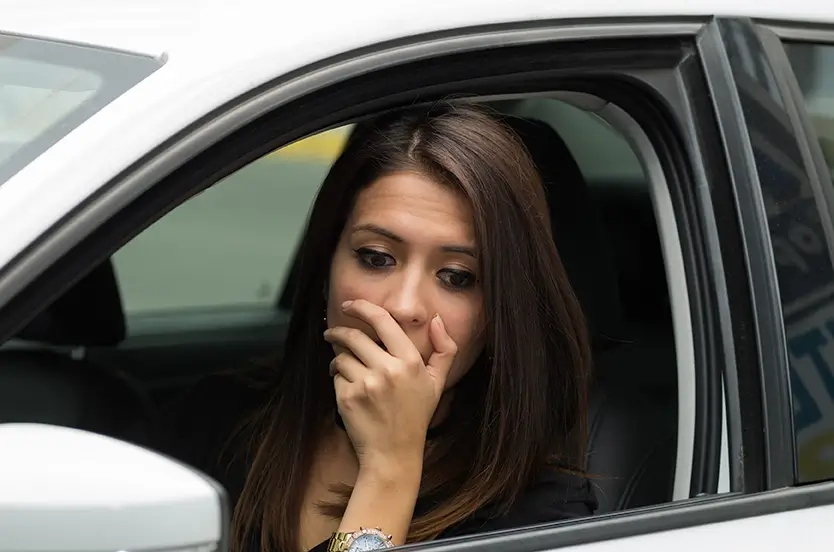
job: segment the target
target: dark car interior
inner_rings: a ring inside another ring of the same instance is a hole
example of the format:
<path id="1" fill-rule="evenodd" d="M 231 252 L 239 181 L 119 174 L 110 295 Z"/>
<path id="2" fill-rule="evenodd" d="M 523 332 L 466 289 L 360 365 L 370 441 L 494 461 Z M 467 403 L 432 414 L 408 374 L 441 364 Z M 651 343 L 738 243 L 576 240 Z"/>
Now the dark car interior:
<path id="1" fill-rule="evenodd" d="M 529 118 L 510 118 L 511 124 L 523 139 L 543 177 L 551 211 L 554 238 L 587 317 L 594 344 L 595 380 L 592 396 L 589 470 L 598 489 L 599 514 L 671 501 L 677 446 L 677 367 L 665 269 L 648 183 L 587 180 L 559 131 L 543 121 Z M 128 334 L 116 273 L 110 260 L 97 267 L 37 317 L 0 351 L 0 423 L 17 421 L 40 422 L 80 428 L 120 438 L 138 435 L 156 419 L 161 405 L 190 388 L 201 377 L 266 354 L 280 353 L 288 313 L 279 300 L 272 315 L 225 330 L 207 326 L 185 331 L 167 326 L 163 317 L 153 335 L 132 339 Z M 291 276 L 282 295 L 288 296 L 296 284 Z"/>

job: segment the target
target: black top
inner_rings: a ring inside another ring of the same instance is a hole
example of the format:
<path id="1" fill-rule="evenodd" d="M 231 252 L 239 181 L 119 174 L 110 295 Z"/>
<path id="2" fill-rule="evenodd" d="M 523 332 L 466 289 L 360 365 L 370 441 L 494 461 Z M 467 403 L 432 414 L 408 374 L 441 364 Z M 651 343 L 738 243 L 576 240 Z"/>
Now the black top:
<path id="1" fill-rule="evenodd" d="M 239 384 L 236 379 L 216 376 L 204 380 L 193 388 L 185 397 L 173 403 L 160 419 L 161 423 L 151 433 L 146 440 L 147 445 L 197 468 L 218 481 L 227 490 L 232 509 L 242 490 L 246 474 L 240 463 L 229 463 L 229 457 L 220 455 L 230 435 L 240 422 L 242 416 L 263 399 L 259 392 Z M 486 509 L 478 512 L 464 522 L 447 530 L 440 537 L 450 537 L 504 529 L 508 529 L 593 515 L 598 505 L 590 483 L 587 479 L 563 473 L 551 473 L 532 482 L 506 515 L 495 517 Z M 326 552 L 326 541 L 313 548 L 310 552 Z M 421 505 L 417 502 L 416 511 L 421 511 Z M 259 549 L 253 542 L 253 552 Z"/>

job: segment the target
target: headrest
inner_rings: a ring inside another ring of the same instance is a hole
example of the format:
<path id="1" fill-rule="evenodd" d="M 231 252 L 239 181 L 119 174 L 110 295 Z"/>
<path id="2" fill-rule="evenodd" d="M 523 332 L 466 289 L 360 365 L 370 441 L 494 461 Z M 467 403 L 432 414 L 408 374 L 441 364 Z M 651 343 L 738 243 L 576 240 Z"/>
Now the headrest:
<path id="1" fill-rule="evenodd" d="M 566 144 L 555 130 L 545 123 L 537 120 L 508 116 L 504 120 L 523 140 L 542 178 L 549 206 L 554 240 L 574 291 L 578 297 L 589 326 L 594 348 L 607 348 L 623 338 L 623 318 L 615 260 L 609 238 L 581 171 Z"/>
<path id="2" fill-rule="evenodd" d="M 614 249 L 616 262 L 619 269 L 620 292 L 625 317 L 630 321 L 661 326 L 669 324 L 671 315 L 666 272 L 660 239 L 649 189 L 613 186 L 597 195 L 597 202 L 606 222 Z"/>
<path id="3" fill-rule="evenodd" d="M 117 345 L 125 338 L 126 330 L 120 295 L 113 267 L 112 262 L 108 259 L 76 283 L 36 317 L 15 336 L 19 339 L 39 342 L 55 346 L 80 347 L 100 347 Z"/>

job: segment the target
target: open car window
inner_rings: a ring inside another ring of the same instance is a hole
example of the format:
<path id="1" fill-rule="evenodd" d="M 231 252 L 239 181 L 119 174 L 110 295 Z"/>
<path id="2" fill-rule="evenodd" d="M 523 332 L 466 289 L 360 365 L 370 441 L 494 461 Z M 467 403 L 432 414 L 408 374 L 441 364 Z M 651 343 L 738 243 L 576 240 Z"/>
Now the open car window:
<path id="1" fill-rule="evenodd" d="M 350 126 L 343 126 L 299 141 L 275 151 L 247 165 L 168 214 L 135 238 L 112 257 L 128 321 L 140 315 L 163 315 L 221 309 L 273 309 L 287 276 L 316 194 L 350 131 Z"/>
<path id="2" fill-rule="evenodd" d="M 158 68 L 162 64 L 153 58 L 97 48 L 9 35 L 0 33 L 0 185 L 39 155 L 83 122 Z"/>
<path id="3" fill-rule="evenodd" d="M 595 413 L 592 471 L 603 474 L 597 481 L 601 513 L 667 503 L 688 493 L 688 468 L 677 466 L 677 444 L 690 442 L 689 430 L 678 437 L 678 358 L 658 224 L 652 208 L 652 191 L 639 159 L 651 151 L 636 151 L 619 130 L 600 117 L 557 98 L 521 98 L 512 105 L 491 107 L 534 124 L 539 132 L 524 138 L 548 191 L 555 240 L 576 291 L 584 305 L 598 343 L 595 368 L 613 382 L 623 363 L 638 361 L 644 368 L 637 377 L 616 384 L 614 395 L 645 406 L 626 411 L 602 403 Z M 290 296 L 302 283 L 295 280 L 293 268 L 314 199 L 353 127 L 346 125 L 315 134 L 258 158 L 172 210 L 112 255 L 133 352 L 130 359 L 139 378 L 194 377 L 176 362 L 186 356 L 190 369 L 209 374 L 220 356 L 228 360 L 226 367 L 241 365 L 255 349 L 283 350 Z M 634 453 L 620 455 L 608 466 L 610 432 L 631 433 L 636 427 Z M 619 160 L 600 172 L 584 136 L 594 133 L 599 140 L 596 155 Z M 655 449 L 651 478 L 632 468 L 641 461 L 643 447 Z M 98 359 L 109 364 L 124 365 L 118 353 L 94 352 Z M 149 346 L 142 336 L 156 335 L 169 351 Z M 230 336 L 242 332 L 249 327 L 246 338 L 234 344 Z M 681 424 L 689 429 L 693 414 L 687 410 Z M 607 379 L 593 397 L 609 392 Z M 695 369 L 682 355 L 685 373 Z M 628 486 L 640 489 L 641 493 L 627 493 Z M 578 171 L 565 172 L 575 161 Z M 212 333 L 201 334 L 198 329 L 208 327 Z M 169 385 L 153 382 L 158 389 Z"/>

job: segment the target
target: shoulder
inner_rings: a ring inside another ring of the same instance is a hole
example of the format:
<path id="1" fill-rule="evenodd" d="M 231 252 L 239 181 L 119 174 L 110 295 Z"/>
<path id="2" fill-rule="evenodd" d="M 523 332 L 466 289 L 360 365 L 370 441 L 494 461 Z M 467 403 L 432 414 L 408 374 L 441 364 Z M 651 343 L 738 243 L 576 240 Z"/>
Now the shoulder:
<path id="1" fill-rule="evenodd" d="M 531 482 L 507 512 L 499 515 L 487 510 L 477 513 L 468 521 L 451 531 L 449 536 L 516 528 L 592 516 L 598 507 L 598 502 L 590 481 L 582 476 L 564 472 L 550 471 L 539 476 L 535 481 Z"/>
<path id="2" fill-rule="evenodd" d="M 583 476 L 564 472 L 557 472 L 553 471 L 542 475 L 526 489 L 514 507 L 515 514 L 520 516 L 529 515 L 535 517 L 534 511 L 541 512 L 538 519 L 534 519 L 532 523 L 546 522 L 592 515 L 598 507 L 598 502 L 592 486 L 590 480 Z"/>

